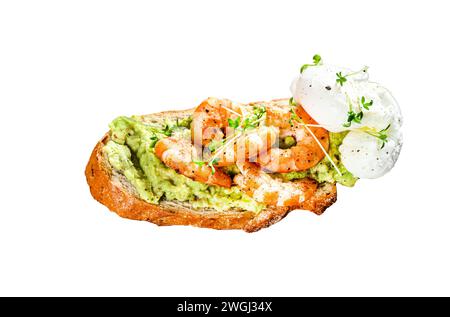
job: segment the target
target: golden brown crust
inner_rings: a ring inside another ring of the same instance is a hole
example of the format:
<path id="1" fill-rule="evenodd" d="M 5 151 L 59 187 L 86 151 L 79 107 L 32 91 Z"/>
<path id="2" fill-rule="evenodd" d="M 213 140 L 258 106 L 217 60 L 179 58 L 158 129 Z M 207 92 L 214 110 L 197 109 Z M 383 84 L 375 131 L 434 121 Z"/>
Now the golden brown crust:
<path id="1" fill-rule="evenodd" d="M 220 229 L 242 229 L 248 232 L 253 232 L 269 226 L 281 220 L 289 213 L 290 209 L 285 207 L 272 207 L 264 209 L 258 215 L 252 212 L 233 210 L 222 212 L 207 210 L 198 210 L 190 208 L 182 203 L 164 201 L 157 205 L 148 203 L 137 197 L 118 181 L 114 178 L 112 170 L 104 156 L 102 150 L 109 138 L 108 133 L 96 146 L 93 151 L 86 167 L 85 173 L 92 196 L 101 203 L 120 216 L 129 219 L 149 221 L 158 225 L 188 225 L 207 228 Z M 335 184 L 325 184 L 317 190 L 313 197 L 304 203 L 302 208 L 320 214 L 335 202 L 337 194 Z M 171 111 L 148 116 L 150 121 L 165 117 L 181 117 L 189 115 L 193 110 Z"/>
<path id="2" fill-rule="evenodd" d="M 307 200 L 301 205 L 301 209 L 311 211 L 318 215 L 320 215 L 329 207 L 336 202 L 337 198 L 337 189 L 335 184 L 326 183 L 322 184 L 322 188 L 319 187 L 312 199 Z"/>

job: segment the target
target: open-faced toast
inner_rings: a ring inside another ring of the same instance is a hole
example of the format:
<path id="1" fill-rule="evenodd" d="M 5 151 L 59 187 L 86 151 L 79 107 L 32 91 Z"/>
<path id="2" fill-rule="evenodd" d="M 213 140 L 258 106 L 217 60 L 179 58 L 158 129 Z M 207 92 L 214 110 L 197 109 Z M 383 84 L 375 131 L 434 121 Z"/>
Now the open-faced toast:
<path id="1" fill-rule="evenodd" d="M 210 208 L 193 208 L 188 202 L 170 201 L 163 199 L 157 204 L 148 203 L 140 198 L 136 191 L 124 175 L 114 169 L 108 161 L 107 154 L 102 150 L 111 137 L 108 132 L 96 145 L 86 167 L 85 174 L 93 197 L 101 203 L 122 217 L 130 219 L 148 221 L 160 225 L 189 225 L 217 229 L 242 229 L 248 232 L 253 232 L 277 222 L 286 216 L 293 208 L 287 207 L 268 206 L 259 212 L 254 212 L 236 209 L 231 209 L 220 211 Z M 334 203 L 337 195 L 335 183 L 324 182 L 319 184 L 313 196 L 302 203 L 301 208 L 319 214 L 323 213 L 325 209 Z M 160 123 L 165 120 L 183 119 L 192 115 L 193 109 L 182 111 L 171 111 L 141 116 L 140 118 L 148 123 Z"/>

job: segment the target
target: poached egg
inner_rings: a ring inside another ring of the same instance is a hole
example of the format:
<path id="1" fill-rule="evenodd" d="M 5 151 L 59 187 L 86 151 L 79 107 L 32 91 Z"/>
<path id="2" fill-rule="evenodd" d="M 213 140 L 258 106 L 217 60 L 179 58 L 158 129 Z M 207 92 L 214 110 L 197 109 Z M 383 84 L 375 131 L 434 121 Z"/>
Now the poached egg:
<path id="1" fill-rule="evenodd" d="M 296 103 L 301 105 L 317 123 L 332 132 L 340 132 L 349 131 L 339 148 L 343 165 L 354 175 L 360 178 L 378 178 L 391 170 L 398 158 L 402 144 L 402 135 L 400 130 L 403 121 L 401 112 L 397 102 L 390 92 L 384 87 L 374 82 L 369 82 L 369 75 L 366 68 L 356 72 L 349 69 L 326 65 L 318 65 L 306 68 L 291 84 L 291 92 Z M 350 110 L 356 114 L 362 112 L 362 118 L 348 122 Z M 337 82 L 338 74 L 345 77 L 345 82 L 341 83 Z M 387 138 L 383 140 L 382 134 L 385 134 Z"/>

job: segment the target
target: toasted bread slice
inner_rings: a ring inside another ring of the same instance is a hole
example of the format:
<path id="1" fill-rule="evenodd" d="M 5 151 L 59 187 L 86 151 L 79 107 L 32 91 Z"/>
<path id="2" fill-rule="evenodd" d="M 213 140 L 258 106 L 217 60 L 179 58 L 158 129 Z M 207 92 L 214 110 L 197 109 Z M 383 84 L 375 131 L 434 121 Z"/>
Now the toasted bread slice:
<path id="1" fill-rule="evenodd" d="M 151 204 L 144 201 L 139 198 L 134 188 L 123 175 L 113 169 L 101 148 L 109 141 L 109 132 L 96 145 L 88 162 L 85 172 L 92 196 L 101 203 L 120 216 L 125 218 L 148 221 L 160 225 L 188 225 L 207 228 L 220 229 L 242 229 L 248 232 L 254 232 L 277 222 L 286 216 L 293 208 L 281 207 L 267 207 L 257 214 L 252 212 L 233 209 L 220 212 L 213 209 L 193 209 L 189 203 L 163 200 L 158 204 Z M 302 204 L 302 209 L 311 211 L 317 214 L 321 214 L 336 201 L 337 193 L 335 184 L 325 183 L 319 185 L 313 196 Z M 159 123 L 166 119 L 182 119 L 192 115 L 193 109 L 182 111 L 170 111 L 147 115 L 142 117 L 145 122 L 152 123 Z"/>

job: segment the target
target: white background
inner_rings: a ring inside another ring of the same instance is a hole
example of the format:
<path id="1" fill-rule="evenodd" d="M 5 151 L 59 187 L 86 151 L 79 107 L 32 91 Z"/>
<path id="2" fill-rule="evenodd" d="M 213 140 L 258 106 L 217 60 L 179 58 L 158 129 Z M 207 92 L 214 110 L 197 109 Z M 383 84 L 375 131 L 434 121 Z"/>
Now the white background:
<path id="1" fill-rule="evenodd" d="M 448 145 L 450 72 L 448 34 L 450 26 L 446 1 L 307 1 L 192 1 L 2 1 L 0 5 L 0 130 L 1 134 L 0 231 L 0 295 L 204 295 L 208 296 L 339 295 L 450 295 L 450 227 Z M 91 198 L 84 176 L 84 168 L 93 147 L 114 117 L 192 107 L 208 96 L 225 97 L 242 102 L 289 97 L 289 85 L 302 63 L 309 62 L 314 53 L 320 53 L 326 62 L 356 69 L 369 64 L 372 79 L 386 85 L 398 99 L 404 114 L 404 149 L 394 170 L 381 179 L 361 181 L 352 189 L 340 187 L 338 202 L 319 217 L 307 212 L 293 212 L 282 222 L 254 234 L 183 227 L 158 227 L 152 224 L 121 219 Z"/>

